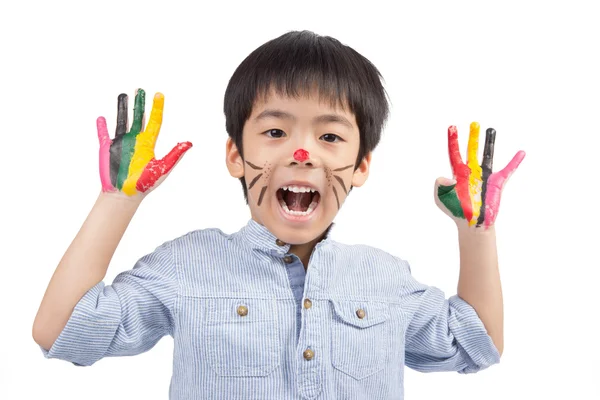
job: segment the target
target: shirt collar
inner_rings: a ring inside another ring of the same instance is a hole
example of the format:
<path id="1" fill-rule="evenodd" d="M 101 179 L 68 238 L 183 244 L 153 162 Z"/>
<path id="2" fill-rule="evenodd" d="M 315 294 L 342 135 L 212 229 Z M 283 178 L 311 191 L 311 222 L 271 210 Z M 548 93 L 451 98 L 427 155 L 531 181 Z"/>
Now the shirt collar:
<path id="1" fill-rule="evenodd" d="M 248 222 L 237 234 L 241 240 L 254 249 L 265 251 L 269 253 L 274 252 L 280 254 L 285 254 L 289 252 L 291 245 L 280 240 L 274 235 L 263 225 L 251 218 Z M 331 231 L 334 226 L 333 221 L 327 229 L 324 238 L 316 245 L 319 245 L 329 240 L 331 235 Z"/>

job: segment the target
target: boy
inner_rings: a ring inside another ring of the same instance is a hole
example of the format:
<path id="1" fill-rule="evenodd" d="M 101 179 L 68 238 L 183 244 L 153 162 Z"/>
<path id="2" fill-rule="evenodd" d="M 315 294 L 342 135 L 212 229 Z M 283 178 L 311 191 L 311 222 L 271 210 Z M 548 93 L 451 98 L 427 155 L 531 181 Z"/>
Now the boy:
<path id="1" fill-rule="evenodd" d="M 157 93 L 147 128 L 143 129 L 144 91 L 137 92 L 132 129 L 127 133 L 127 96 L 119 96 L 116 137 L 110 140 L 103 117 L 98 119 L 102 191 L 88 218 L 61 261 L 51 281 L 34 322 L 33 336 L 47 358 L 60 358 L 78 365 L 91 365 L 103 357 L 133 355 L 150 350 L 165 334 L 174 337 L 174 368 L 170 390 L 170 399 L 224 398 L 229 399 L 403 399 L 403 364 L 420 371 L 476 372 L 498 362 L 502 351 L 502 301 L 493 225 L 503 183 L 525 154 L 519 152 L 506 169 L 491 175 L 493 132 L 488 132 L 483 168 L 476 164 L 478 125 L 472 123 L 468 166 L 460 161 L 455 128 L 449 130 L 449 148 L 456 182 L 438 180 L 436 203 L 457 222 L 461 255 L 461 268 L 458 295 L 446 300 L 441 290 L 415 282 L 406 261 L 369 246 L 349 246 L 333 241 L 329 235 L 333 219 L 351 190 L 367 181 L 372 154 L 389 111 L 379 71 L 361 55 L 336 40 L 305 32 L 290 32 L 259 47 L 242 62 L 229 81 L 224 100 L 227 133 L 226 162 L 230 175 L 240 179 L 252 218 L 240 231 L 228 235 L 217 229 L 200 229 L 163 244 L 137 262 L 133 269 L 119 274 L 110 286 L 102 282 L 112 254 L 142 199 L 168 175 L 192 143 L 180 143 L 162 160 L 155 160 L 153 150 L 162 119 L 163 96 Z"/>

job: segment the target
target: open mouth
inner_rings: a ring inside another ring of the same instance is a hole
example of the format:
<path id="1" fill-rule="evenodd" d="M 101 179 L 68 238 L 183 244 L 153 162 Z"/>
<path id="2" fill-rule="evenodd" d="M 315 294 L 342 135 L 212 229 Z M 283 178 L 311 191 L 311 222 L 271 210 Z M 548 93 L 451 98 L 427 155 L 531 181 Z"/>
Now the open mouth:
<path id="1" fill-rule="evenodd" d="M 277 190 L 276 195 L 280 205 L 287 214 L 297 216 L 306 216 L 312 213 L 320 202 L 320 195 L 318 191 L 313 188 L 302 186 L 285 186 Z"/>

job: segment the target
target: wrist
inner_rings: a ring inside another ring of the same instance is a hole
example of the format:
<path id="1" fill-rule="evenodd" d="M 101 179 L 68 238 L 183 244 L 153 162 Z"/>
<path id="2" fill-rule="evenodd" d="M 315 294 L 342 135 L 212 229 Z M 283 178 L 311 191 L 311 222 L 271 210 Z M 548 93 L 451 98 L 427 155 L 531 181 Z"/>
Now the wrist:
<path id="1" fill-rule="evenodd" d="M 98 197 L 97 202 L 111 207 L 112 208 L 128 209 L 135 210 L 138 208 L 144 198 L 144 194 L 138 194 L 131 196 L 129 196 L 119 191 L 109 192 L 105 191 L 101 191 Z"/>
<path id="2" fill-rule="evenodd" d="M 493 225 L 486 227 L 483 226 L 477 227 L 475 225 L 469 226 L 467 222 L 463 220 L 462 223 L 457 223 L 458 236 L 460 241 L 465 240 L 484 240 L 495 239 L 495 226 Z"/>

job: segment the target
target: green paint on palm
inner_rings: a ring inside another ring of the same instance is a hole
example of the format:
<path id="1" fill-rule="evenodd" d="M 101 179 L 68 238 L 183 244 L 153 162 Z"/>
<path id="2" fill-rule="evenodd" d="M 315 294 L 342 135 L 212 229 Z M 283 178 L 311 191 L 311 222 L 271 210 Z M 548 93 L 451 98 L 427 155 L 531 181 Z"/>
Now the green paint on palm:
<path id="1" fill-rule="evenodd" d="M 123 136 L 122 146 L 121 161 L 117 178 L 117 188 L 121 190 L 124 182 L 127 178 L 131 159 L 134 153 L 137 136 L 141 131 L 145 105 L 145 92 L 141 89 L 139 89 L 135 97 L 135 101 L 133 123 L 130 131 Z"/>
<path id="2" fill-rule="evenodd" d="M 455 189 L 455 185 L 447 186 L 441 185 L 438 187 L 438 191 L 437 195 L 440 200 L 452 214 L 454 216 L 458 218 L 465 218 L 460 202 Z"/>

